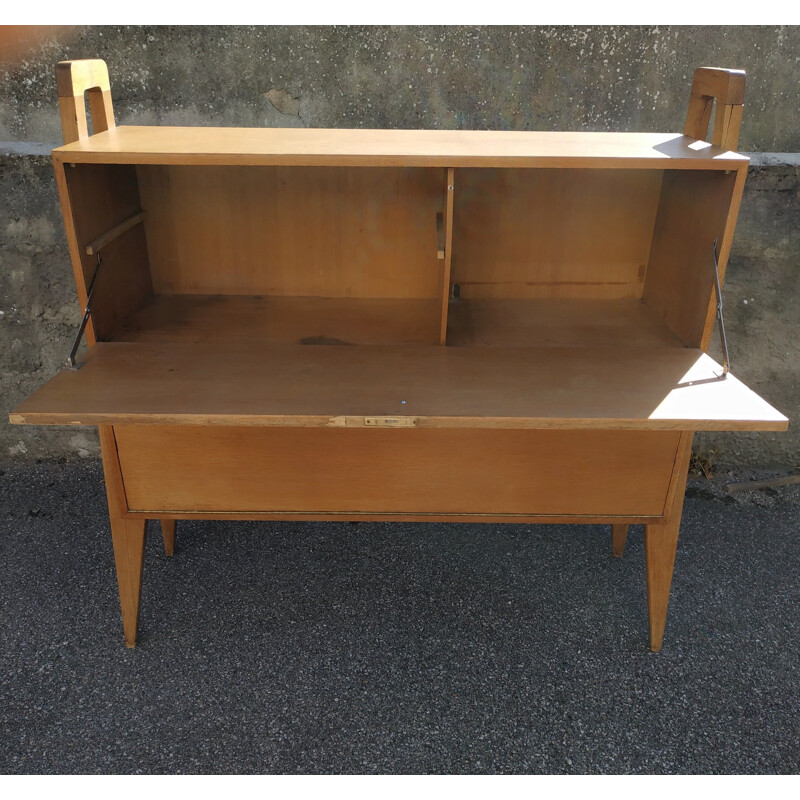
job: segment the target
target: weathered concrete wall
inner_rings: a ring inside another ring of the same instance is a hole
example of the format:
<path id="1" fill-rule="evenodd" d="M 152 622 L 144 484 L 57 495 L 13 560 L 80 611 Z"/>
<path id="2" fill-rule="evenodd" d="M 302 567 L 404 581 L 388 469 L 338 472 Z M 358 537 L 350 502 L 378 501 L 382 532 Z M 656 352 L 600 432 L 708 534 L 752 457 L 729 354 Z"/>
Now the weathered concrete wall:
<path id="1" fill-rule="evenodd" d="M 681 130 L 692 69 L 703 64 L 741 67 L 749 71 L 741 149 L 752 151 L 800 151 L 800 28 L 133 28 L 61 29 L 26 51 L 19 63 L 0 65 L 0 140 L 19 143 L 0 147 L 0 457 L 95 457 L 99 450 L 92 430 L 18 427 L 5 423 L 7 411 L 61 367 L 80 320 L 47 146 L 29 143 L 60 141 L 53 64 L 65 58 L 103 57 L 109 64 L 118 123 L 159 124 L 601 130 Z M 772 165 L 763 157 L 750 171 L 724 294 L 734 373 L 795 420 L 800 417 L 800 166 L 783 155 Z M 787 434 L 700 434 L 696 449 L 709 454 L 724 469 L 790 469 L 800 466 L 800 423 Z"/>
<path id="2" fill-rule="evenodd" d="M 0 154 L 0 348 L 0 379 L 2 386 L 0 429 L 0 456 L 36 457 L 57 456 L 92 456 L 99 453 L 96 434 L 91 428 L 71 430 L 12 426 L 7 421 L 7 411 L 62 367 L 81 319 L 67 250 L 59 204 L 49 156 L 5 156 Z"/>
<path id="3" fill-rule="evenodd" d="M 102 27 L 66 29 L 31 48 L 21 63 L 0 67 L 0 140 L 57 141 L 60 137 L 53 78 L 53 65 L 60 59 L 101 57 L 109 64 L 118 121 L 123 124 L 287 125 L 300 124 L 312 127 L 443 128 L 578 130 L 681 130 L 693 68 L 704 65 L 744 68 L 748 72 L 747 105 L 740 144 L 744 151 L 800 152 L 797 110 L 800 106 L 800 27 L 533 27 L 261 27 Z M 289 94 L 282 115 L 266 97 L 273 88 Z"/>
<path id="4" fill-rule="evenodd" d="M 695 439 L 695 452 L 706 452 L 722 469 L 747 468 L 800 469 L 800 156 L 780 166 L 750 166 L 723 292 L 725 324 L 728 336 L 732 371 L 749 386 L 782 411 L 790 420 L 789 431 L 781 433 L 701 433 Z M 710 354 L 722 358 L 716 330 Z M 770 159 L 754 159 L 761 163 Z"/>

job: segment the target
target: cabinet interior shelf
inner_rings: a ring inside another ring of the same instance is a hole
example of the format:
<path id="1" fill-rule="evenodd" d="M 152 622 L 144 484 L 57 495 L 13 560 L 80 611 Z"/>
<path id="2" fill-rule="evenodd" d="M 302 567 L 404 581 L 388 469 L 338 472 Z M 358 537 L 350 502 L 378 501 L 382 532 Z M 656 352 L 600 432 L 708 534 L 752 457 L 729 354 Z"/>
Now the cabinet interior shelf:
<path id="1" fill-rule="evenodd" d="M 322 345 L 439 344 L 440 304 L 438 300 L 425 298 L 351 298 L 236 295 L 184 295 L 155 295 L 127 323 L 115 340 L 133 342 L 227 342 L 235 347 L 237 342 L 250 340 L 265 343 L 290 343 L 302 345 Z"/>
<path id="2" fill-rule="evenodd" d="M 390 345 L 439 344 L 439 299 L 399 298 L 344 298 L 231 295 L 155 295 L 128 321 L 115 340 L 130 342 L 194 342 L 255 340 L 260 342 L 314 345 Z M 558 300 L 502 298 L 474 298 L 450 300 L 446 344 L 454 346 L 490 345 L 497 346 L 574 346 L 665 347 L 683 345 L 642 301 L 634 299 L 602 300 Z"/>
<path id="3" fill-rule="evenodd" d="M 447 343 L 454 346 L 521 346 L 525 345 L 575 347 L 598 346 L 621 347 L 677 347 L 684 346 L 647 305 L 638 299 L 590 300 L 583 299 L 501 298 L 452 299 L 449 304 Z"/>

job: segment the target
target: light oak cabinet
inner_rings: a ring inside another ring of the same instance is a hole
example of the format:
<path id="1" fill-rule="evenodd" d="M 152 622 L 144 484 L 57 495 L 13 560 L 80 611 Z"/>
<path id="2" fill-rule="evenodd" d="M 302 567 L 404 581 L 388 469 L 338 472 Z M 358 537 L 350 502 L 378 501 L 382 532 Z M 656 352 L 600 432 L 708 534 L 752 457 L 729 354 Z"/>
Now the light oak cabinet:
<path id="1" fill-rule="evenodd" d="M 168 552 L 172 552 L 177 518 L 611 523 L 613 553 L 621 556 L 629 523 L 645 524 L 651 648 L 661 647 L 693 433 L 697 430 L 783 430 L 788 420 L 706 355 L 717 308 L 715 261 L 722 281 L 749 161 L 734 151 L 743 101 L 744 73 L 709 69 L 696 71 L 685 134 L 115 127 L 106 66 L 101 60 L 59 63 L 58 86 L 66 144 L 52 152 L 80 303 L 91 299 L 85 332 L 90 349 L 11 413 L 12 423 L 99 425 L 126 644 L 135 645 L 146 520 L 160 519 Z M 88 90 L 95 133 L 88 135 L 83 102 Z M 705 143 L 713 99 L 716 103 L 713 143 Z"/>

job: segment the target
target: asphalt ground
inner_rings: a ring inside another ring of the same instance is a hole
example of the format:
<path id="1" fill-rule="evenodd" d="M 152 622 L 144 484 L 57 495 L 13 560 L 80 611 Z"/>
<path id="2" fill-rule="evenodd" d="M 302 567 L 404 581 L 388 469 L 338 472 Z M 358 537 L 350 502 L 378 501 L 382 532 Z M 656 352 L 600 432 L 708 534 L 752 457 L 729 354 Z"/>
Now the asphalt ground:
<path id="1" fill-rule="evenodd" d="M 157 524 L 151 523 L 146 552 L 138 648 L 127 650 L 123 640 L 101 470 L 98 462 L 12 464 L 0 468 L 0 773 L 530 773 L 799 773 L 800 759 L 800 486 L 728 495 L 717 480 L 690 481 L 663 650 L 657 655 L 648 651 L 642 527 L 632 527 L 624 558 L 612 559 L 609 527 L 473 524 L 180 522 L 174 558 L 165 557 Z"/>

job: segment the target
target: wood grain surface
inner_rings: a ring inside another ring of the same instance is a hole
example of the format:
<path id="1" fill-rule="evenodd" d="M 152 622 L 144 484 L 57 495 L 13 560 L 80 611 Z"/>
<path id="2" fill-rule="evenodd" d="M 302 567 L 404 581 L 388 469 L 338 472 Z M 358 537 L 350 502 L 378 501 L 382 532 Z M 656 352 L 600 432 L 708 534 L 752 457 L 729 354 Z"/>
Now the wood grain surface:
<path id="1" fill-rule="evenodd" d="M 279 512 L 493 514 L 573 514 L 662 515 L 680 432 L 582 431 L 300 429 L 115 426 L 115 433 L 130 509 L 145 511 Z"/>
<path id="2" fill-rule="evenodd" d="M 605 300 L 589 299 L 499 298 L 463 298 L 450 300 L 447 343 L 453 346 L 497 346 L 504 347 L 527 346 L 596 347 L 648 347 L 681 346 L 680 342 L 646 304 L 638 300 L 626 299 Z"/>
<path id="3" fill-rule="evenodd" d="M 454 216 L 452 283 L 460 285 L 460 297 L 640 298 L 657 214 L 663 170 L 521 169 L 458 169 Z"/>
<path id="4" fill-rule="evenodd" d="M 137 171 L 143 207 L 148 213 L 146 228 L 152 280 L 155 293 L 248 294 L 337 297 L 439 297 L 441 264 L 437 256 L 436 215 L 440 211 L 443 177 L 441 169 L 320 169 L 277 167 L 161 167 L 139 167 Z"/>
<path id="5" fill-rule="evenodd" d="M 70 162 L 162 164 L 210 164 L 324 166 L 538 166 L 595 168 L 694 169 L 731 169 L 748 162 L 748 158 L 677 133 L 562 132 L 421 130 L 311 129 L 120 126 L 53 150 L 54 159 Z"/>
<path id="6" fill-rule="evenodd" d="M 268 345 L 244 341 L 235 350 L 225 341 L 202 344 L 116 343 L 95 344 L 77 370 L 64 370 L 11 413 L 11 422 L 42 424 L 158 424 L 343 427 L 468 427 L 690 430 L 784 430 L 787 419 L 731 375 L 720 380 L 721 367 L 701 351 L 684 348 L 496 348 Z"/>
<path id="7" fill-rule="evenodd" d="M 397 298 L 340 298 L 221 295 L 157 295 L 127 322 L 116 341 L 205 343 L 210 342 L 227 342 L 234 351 L 245 341 L 266 343 L 382 345 L 399 344 L 439 344 L 440 305 L 437 299 Z"/>

